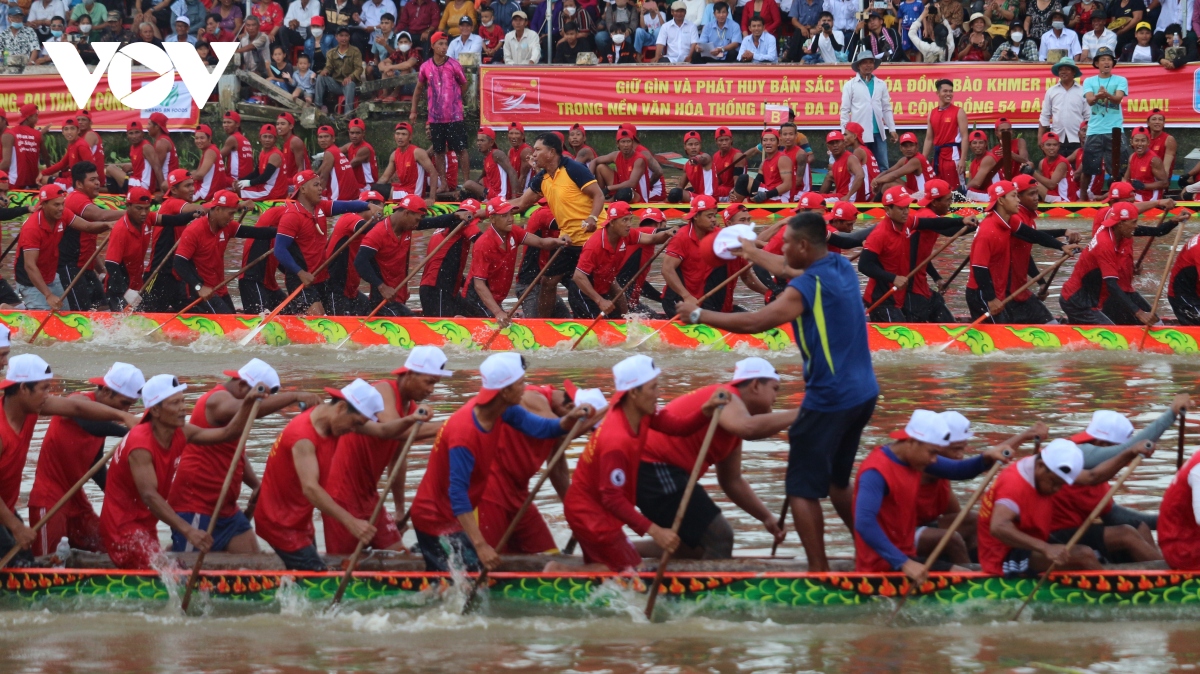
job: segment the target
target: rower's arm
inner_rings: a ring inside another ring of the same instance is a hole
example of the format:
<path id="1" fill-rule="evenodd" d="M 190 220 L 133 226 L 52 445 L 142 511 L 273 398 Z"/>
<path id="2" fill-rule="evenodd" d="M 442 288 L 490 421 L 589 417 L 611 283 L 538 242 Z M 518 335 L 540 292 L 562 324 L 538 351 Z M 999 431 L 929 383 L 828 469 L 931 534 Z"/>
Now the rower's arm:
<path id="1" fill-rule="evenodd" d="M 707 310 L 701 310 L 699 322 L 712 327 L 739 334 L 756 334 L 786 324 L 799 317 L 805 310 L 803 298 L 798 290 L 789 286 L 773 301 L 757 311 L 734 313 L 724 313 Z"/>
<path id="2" fill-rule="evenodd" d="M 31 529 L 11 510 L 7 506 L 3 499 L 0 499 L 0 525 L 3 525 L 14 537 L 18 545 L 25 548 L 35 540 L 35 535 Z M 0 453 L 4 450 L 3 443 L 0 441 Z"/>
<path id="3" fill-rule="evenodd" d="M 1138 454 L 1149 455 L 1154 449 L 1144 449 L 1144 445 L 1129 448 L 1110 459 L 1091 469 L 1085 469 L 1075 480 L 1074 485 L 1087 486 L 1099 484 L 1111 479 Z"/>
<path id="4" fill-rule="evenodd" d="M 1046 232 L 1032 228 L 1023 223 L 1013 232 L 1013 236 L 1026 242 L 1057 250 L 1063 250 L 1064 243 L 1055 238 Z"/>
<path id="5" fill-rule="evenodd" d="M 1047 541 L 1043 541 L 1020 531 L 1015 522 L 1019 515 L 1002 502 L 998 502 L 994 505 L 990 527 L 990 532 L 996 539 L 1008 547 L 1033 551 L 1046 555 L 1050 545 Z"/>
<path id="6" fill-rule="evenodd" d="M 242 407 L 242 402 L 227 391 L 216 391 L 208 397 L 205 406 L 205 415 L 209 423 L 215 425 L 225 425 L 235 418 Z M 303 392 L 281 392 L 269 396 L 263 399 L 259 406 L 256 418 L 261 418 L 278 412 L 286 407 L 303 401 L 310 407 L 314 407 L 322 402 L 320 396 L 313 393 Z"/>
<path id="7" fill-rule="evenodd" d="M 856 534 L 895 570 L 900 570 L 909 559 L 887 536 L 878 523 L 878 516 L 888 491 L 887 482 L 879 472 L 871 468 L 857 477 L 854 519 L 854 529 Z"/>
<path id="8" fill-rule="evenodd" d="M 722 461 L 716 464 L 716 471 L 719 484 L 726 495 L 734 504 L 759 521 L 765 523 L 774 521 L 775 515 L 760 499 L 742 473 L 742 447 L 740 441 L 736 448 Z M 725 410 L 722 414 L 722 422 L 729 408 Z"/>
<path id="9" fill-rule="evenodd" d="M 202 428 L 189 423 L 184 425 L 183 431 L 189 443 L 204 445 L 216 444 L 235 440 L 241 433 L 249 420 L 254 401 L 264 397 L 266 392 L 252 389 L 241 401 L 236 415 L 226 425 L 212 428 Z"/>
<path id="10" fill-rule="evenodd" d="M 355 524 L 361 522 L 338 504 L 320 484 L 320 468 L 317 460 L 315 444 L 308 440 L 300 440 L 293 445 L 292 453 L 295 469 L 305 498 L 325 516 L 335 520 L 343 525 L 353 534 L 363 529 Z"/>
<path id="11" fill-rule="evenodd" d="M 121 219 L 125 214 L 124 210 L 105 209 L 93 204 L 88 204 L 79 215 L 86 220 L 94 222 L 111 222 Z"/>
<path id="12" fill-rule="evenodd" d="M 796 411 L 780 411 L 756 415 L 750 414 L 744 403 L 739 397 L 735 396 L 721 413 L 719 424 L 722 429 L 742 439 L 751 440 L 757 440 L 771 437 L 788 428 L 796 417 Z"/>
<path id="13" fill-rule="evenodd" d="M 1080 448 L 1084 455 L 1084 465 L 1085 469 L 1095 468 L 1104 462 L 1117 456 L 1135 446 L 1148 441 L 1157 442 L 1164 432 L 1174 425 L 1176 418 L 1176 413 L 1174 407 L 1167 409 L 1161 416 L 1149 425 L 1129 438 L 1126 442 L 1116 445 L 1101 447 L 1089 443 L 1081 444 Z"/>
<path id="14" fill-rule="evenodd" d="M 469 494 L 470 479 L 475 467 L 476 458 L 473 452 L 466 446 L 450 447 L 449 453 L 450 475 L 449 473 L 448 497 L 453 513 L 477 550 L 488 545 L 478 526 L 474 504 L 470 501 Z"/>
<path id="15" fill-rule="evenodd" d="M 572 279 L 582 293 L 598 305 L 605 300 L 594 288 L 586 273 L 577 267 L 573 272 Z"/>
<path id="16" fill-rule="evenodd" d="M 573 419 L 567 427 L 563 426 L 563 420 L 571 417 L 555 418 L 548 418 L 533 413 L 518 405 L 507 407 L 501 417 L 505 423 L 524 434 L 537 439 L 548 439 L 562 436 L 573 424 Z"/>
<path id="17" fill-rule="evenodd" d="M 501 306 L 496 302 L 488 285 L 486 280 L 482 278 L 473 278 L 471 281 L 478 297 L 483 305 L 487 308 L 494 318 L 501 318 L 507 315 Z"/>
<path id="18" fill-rule="evenodd" d="M 669 288 L 674 291 L 681 297 L 686 299 L 692 296 L 683 283 L 679 275 L 678 270 L 682 263 L 682 259 L 671 254 L 669 249 L 667 254 L 664 258 L 661 267 L 661 272 L 664 280 Z"/>
<path id="19" fill-rule="evenodd" d="M 132 429 L 138 423 L 138 418 L 130 414 L 88 399 L 81 396 L 71 396 L 67 397 L 49 396 L 44 401 L 38 411 L 40 415 L 49 415 L 81 418 L 96 421 L 111 421 L 123 424 Z"/>
<path id="20" fill-rule="evenodd" d="M 129 453 L 128 462 L 131 476 L 140 498 L 155 517 L 172 528 L 185 534 L 195 529 L 176 513 L 159 492 L 157 475 L 150 449 L 136 448 Z"/>
<path id="21" fill-rule="evenodd" d="M 925 468 L 924 472 L 935 477 L 950 480 L 965 480 L 972 479 L 987 469 L 989 463 L 982 454 L 971 458 L 962 460 L 955 460 L 940 456 L 936 457 L 935 461 Z"/>
<path id="22" fill-rule="evenodd" d="M 1138 237 L 1146 236 L 1155 237 L 1163 236 L 1174 230 L 1182 221 L 1174 219 L 1164 220 L 1162 225 L 1150 226 L 1136 226 L 1133 236 Z"/>
<path id="23" fill-rule="evenodd" d="M 243 453 L 242 462 L 243 460 L 243 475 L 242 484 L 248 487 L 252 490 L 256 489 L 261 485 L 261 480 L 254 469 L 248 453 Z"/>
<path id="24" fill-rule="evenodd" d="M 394 440 L 405 436 L 411 429 L 412 425 L 418 421 L 424 421 L 430 418 L 429 408 L 420 405 L 415 413 L 384 423 L 368 422 L 358 429 L 357 432 L 377 439 Z"/>

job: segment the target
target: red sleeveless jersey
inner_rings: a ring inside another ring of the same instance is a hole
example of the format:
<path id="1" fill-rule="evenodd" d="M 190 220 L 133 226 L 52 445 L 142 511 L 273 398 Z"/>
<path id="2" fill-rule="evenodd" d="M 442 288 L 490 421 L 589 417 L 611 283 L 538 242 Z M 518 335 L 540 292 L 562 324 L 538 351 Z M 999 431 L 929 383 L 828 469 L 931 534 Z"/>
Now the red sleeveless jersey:
<path id="1" fill-rule="evenodd" d="M 921 472 L 891 459 L 882 447 L 876 447 L 860 465 L 855 483 L 855 501 L 862 475 L 869 470 L 876 470 L 885 480 L 888 490 L 877 516 L 878 524 L 892 544 L 911 559 L 915 556 L 915 533 L 918 521 L 916 502 L 920 484 Z M 864 541 L 856 531 L 854 536 L 855 544 L 855 572 L 886 572 L 894 570 L 884 558 Z"/>
<path id="2" fill-rule="evenodd" d="M 508 154 L 509 163 L 513 170 L 519 182 L 522 171 L 523 164 L 521 160 L 521 152 L 531 147 L 526 143 L 522 143 L 520 146 L 509 149 Z M 512 195 L 515 196 L 523 192 L 528 185 L 531 175 L 527 170 L 526 175 L 526 180 L 524 184 L 512 186 Z"/>
<path id="3" fill-rule="evenodd" d="M 1168 293 L 1169 296 L 1176 296 L 1178 291 L 1176 287 L 1176 277 L 1183 270 L 1200 266 L 1200 234 L 1187 240 L 1172 269 Z M 1192 294 L 1200 294 L 1200 279 L 1196 287 L 1189 289 Z"/>
<path id="4" fill-rule="evenodd" d="M 12 149 L 9 165 L 0 168 L 8 173 L 11 187 L 19 189 L 36 189 L 39 172 L 39 161 L 43 141 L 41 132 L 37 130 L 24 125 L 18 124 L 7 128 L 4 133 L 13 137 Z"/>
<path id="5" fill-rule="evenodd" d="M 501 168 L 496 161 L 494 155 L 495 149 L 484 156 L 483 165 L 482 183 L 487 193 L 487 198 L 494 198 L 498 197 L 506 199 L 510 197 L 514 187 L 509 184 L 509 177 L 508 172 Z"/>
<path id="6" fill-rule="evenodd" d="M 88 144 L 92 154 L 91 160 L 97 167 L 97 172 L 102 184 L 106 182 L 106 172 L 104 146 L 99 133 L 92 131 L 96 135 L 97 140 L 95 145 Z M 86 134 L 82 134 L 81 137 L 86 138 Z"/>
<path id="7" fill-rule="evenodd" d="M 401 198 L 407 195 L 421 192 L 428 178 L 425 173 L 425 169 L 417 160 L 415 156 L 415 147 L 411 144 L 402 149 L 398 147 L 393 152 L 392 161 L 394 168 L 394 175 L 392 184 L 393 198 Z"/>
<path id="8" fill-rule="evenodd" d="M 702 194 L 716 197 L 719 184 L 716 179 L 712 165 L 705 167 L 689 162 L 684 165 L 684 172 L 689 186 L 694 194 Z M 727 192 L 719 196 L 727 196 Z"/>
<path id="9" fill-rule="evenodd" d="M 731 148 L 728 152 L 724 152 L 718 151 L 711 154 L 712 159 L 711 166 L 716 182 L 728 191 L 731 191 L 736 181 L 733 168 L 727 168 L 732 166 L 734 159 L 740 154 L 739 150 Z"/>
<path id="10" fill-rule="evenodd" d="M 282 163 L 265 183 L 248 187 L 242 190 L 240 197 L 258 201 L 279 201 L 287 198 L 290 179 L 283 167 L 283 163 L 286 163 L 286 155 L 274 147 L 262 152 L 259 157 L 258 170 L 261 175 L 269 165 L 269 160 L 274 156 L 281 156 Z"/>
<path id="11" fill-rule="evenodd" d="M 145 422 L 134 427 L 121 441 L 109 464 L 104 500 L 100 520 L 100 532 L 106 548 L 112 550 L 128 539 L 132 530 L 140 529 L 156 541 L 158 520 L 142 499 L 129 466 L 129 456 L 133 451 L 146 450 L 151 454 L 156 476 L 156 492 L 165 499 L 171 484 L 175 466 L 186 441 L 182 428 L 176 429 L 168 447 L 160 445 L 153 432 L 153 423 Z"/>
<path id="12" fill-rule="evenodd" d="M 1014 523 L 1019 531 L 1041 541 L 1047 541 L 1052 530 L 1053 504 L 1051 497 L 1041 495 L 1030 478 L 1022 474 L 1022 464 L 1026 472 L 1032 477 L 1035 457 L 1030 456 L 1020 460 L 1003 469 L 981 499 L 977 528 L 979 561 L 985 574 L 1003 575 L 1003 562 L 1011 548 L 991 535 L 991 522 L 997 503 L 1003 503 L 1008 509 L 1017 509 L 1017 517 Z"/>
<path id="13" fill-rule="evenodd" d="M 291 150 L 291 140 L 296 137 L 294 134 L 290 133 L 285 137 L 281 136 L 277 138 L 276 146 L 282 154 L 283 158 L 281 167 L 282 177 L 285 187 L 290 186 L 292 177 L 301 171 L 310 169 L 310 158 L 307 152 L 302 152 L 303 160 L 303 166 L 297 166 L 295 160 L 294 154 Z"/>
<path id="14" fill-rule="evenodd" d="M 1047 178 L 1052 178 L 1054 173 L 1060 165 L 1065 165 L 1067 170 L 1062 179 L 1047 193 L 1047 197 L 1054 196 L 1058 197 L 1063 201 L 1078 201 L 1078 186 L 1076 181 L 1072 180 L 1070 162 L 1060 155 L 1053 158 L 1045 158 L 1040 162 L 1039 171 Z"/>
<path id="15" fill-rule="evenodd" d="M 779 188 L 783 183 L 783 177 L 778 166 L 779 157 L 787 156 L 781 152 L 777 152 L 768 158 L 764 155 L 760 168 L 760 174 L 762 178 L 759 190 L 768 191 Z M 791 194 L 795 189 L 794 179 L 792 190 L 786 193 L 781 192 L 777 198 L 768 199 L 768 201 L 785 203 L 790 201 Z"/>
<path id="16" fill-rule="evenodd" d="M 1200 452 L 1196 452 L 1180 471 L 1176 473 L 1163 496 L 1159 511 L 1158 528 L 1158 542 L 1164 557 L 1172 569 L 1194 569 L 1200 567 L 1200 526 L 1197 522 L 1193 507 L 1193 491 L 1187 477 L 1200 462 Z"/>
<path id="17" fill-rule="evenodd" d="M 294 552 L 314 543 L 315 532 L 312 519 L 314 507 L 304 494 L 295 466 L 292 452 L 294 445 L 302 440 L 309 440 L 315 447 L 320 476 L 319 481 L 322 487 L 328 482 L 333 457 L 337 446 L 337 437 L 322 437 L 312 424 L 311 415 L 316 408 L 310 408 L 290 421 L 271 448 L 263 474 L 256 514 L 258 534 L 276 550 Z"/>
<path id="18" fill-rule="evenodd" d="M 227 174 L 234 180 L 241 180 L 253 173 L 255 168 L 254 149 L 248 139 L 240 132 L 235 132 L 232 137 L 236 139 L 236 149 L 230 153 L 226 168 Z"/>
<path id="19" fill-rule="evenodd" d="M 3 449 L 0 453 L 0 499 L 10 511 L 16 512 L 16 504 L 19 496 L 22 478 L 30 443 L 38 417 L 38 414 L 27 414 L 19 433 L 13 430 L 6 418 L 0 420 L 0 439 Z"/>
<path id="20" fill-rule="evenodd" d="M 105 443 L 105 438 L 87 433 L 70 417 L 53 416 L 50 421 L 43 440 L 37 462 L 33 486 L 29 496 L 29 508 L 51 508 L 94 464 Z M 65 506 L 65 513 L 70 517 L 94 511 L 84 491 L 80 488 Z M 76 394 L 95 402 L 95 390 Z"/>
<path id="21" fill-rule="evenodd" d="M 165 169 L 164 173 L 169 173 L 174 170 L 179 168 L 179 158 L 177 149 L 169 134 L 164 132 L 158 138 L 151 141 L 158 150 L 158 140 L 165 140 L 168 147 L 166 151 L 159 153 Z"/>
<path id="22" fill-rule="evenodd" d="M 129 187 L 139 186 L 150 190 L 155 189 L 159 182 L 159 178 L 148 161 L 144 158 L 144 148 L 151 144 L 143 138 L 141 142 L 130 147 L 131 171 L 129 177 Z"/>
<path id="23" fill-rule="evenodd" d="M 1063 529 L 1076 529 L 1082 525 L 1085 519 L 1103 499 L 1109 489 L 1108 481 L 1095 485 L 1065 485 L 1052 497 L 1053 505 L 1053 514 L 1050 527 L 1051 531 L 1057 531 Z M 1101 512 L 1101 515 L 1107 514 L 1112 508 L 1113 504 L 1111 500 Z"/>
<path id="24" fill-rule="evenodd" d="M 212 164 L 207 172 L 196 183 L 195 200 L 202 201 L 210 199 L 219 191 L 227 188 L 233 184 L 226 170 L 224 159 L 216 146 L 210 145 L 203 150 L 205 155 L 212 155 Z"/>
<path id="25" fill-rule="evenodd" d="M 839 199 L 846 198 L 849 193 L 853 176 L 848 167 L 848 161 L 852 153 L 843 151 L 840 157 L 836 158 L 830 166 L 829 171 L 833 178 L 834 184 L 833 195 Z"/>
<path id="26" fill-rule="evenodd" d="M 864 171 L 864 179 L 861 187 L 850 200 L 856 202 L 867 202 L 871 200 L 870 186 L 871 182 L 880 172 L 880 168 L 878 162 L 873 153 L 861 146 L 856 149 L 855 156 L 859 159 Z M 857 155 L 857 150 L 861 150 L 862 156 Z M 849 183 L 847 183 L 847 190 Z"/>
<path id="27" fill-rule="evenodd" d="M 799 195 L 811 190 L 811 174 L 809 173 L 807 163 L 803 166 L 800 165 L 798 158 L 801 148 L 797 144 L 787 148 L 780 147 L 779 151 L 789 157 L 793 165 L 793 173 L 792 192 Z"/>
<path id="28" fill-rule="evenodd" d="M 1153 152 L 1147 151 L 1144 155 L 1134 152 L 1129 157 L 1128 163 L 1130 179 L 1136 181 L 1140 181 L 1144 183 L 1152 183 L 1157 181 L 1152 168 L 1152 163 L 1156 156 Z M 1161 197 L 1161 190 L 1157 189 L 1151 190 L 1147 189 L 1136 192 L 1140 201 L 1155 200 Z"/>
<path id="29" fill-rule="evenodd" d="M 182 451 L 168 497 L 168 503 L 175 512 L 194 513 L 210 516 L 214 508 L 226 475 L 237 448 L 238 440 L 234 439 L 223 443 L 212 445 L 186 444 Z M 240 460 L 234 470 L 229 493 L 223 503 L 219 518 L 231 517 L 238 511 L 237 497 L 242 485 L 244 462 Z M 207 403 L 212 394 L 225 388 L 220 386 L 200 396 L 195 405 L 188 423 L 203 428 L 214 428 L 219 427 L 207 419 Z"/>
<path id="30" fill-rule="evenodd" d="M 325 198 L 335 200 L 356 200 L 361 193 L 362 186 L 348 157 L 335 145 L 331 145 L 323 151 L 333 156 L 333 167 L 329 175 L 327 188 L 324 193 Z"/>
<path id="31" fill-rule="evenodd" d="M 919 486 L 916 498 L 917 525 L 924 525 L 934 522 L 945 513 L 953 496 L 949 480 L 937 479 L 931 483 L 922 482 Z"/>
<path id="32" fill-rule="evenodd" d="M 410 509 L 411 517 L 415 529 L 428 535 L 444 535 L 460 531 L 461 527 L 454 513 L 449 499 L 450 461 L 450 449 L 465 446 L 472 454 L 475 460 L 468 487 L 468 497 L 472 505 L 477 507 L 483 496 L 499 446 L 500 432 L 506 424 L 497 418 L 491 430 L 487 432 L 480 429 L 474 417 L 474 410 L 477 398 L 473 398 L 443 423 L 433 446 L 426 470 Z"/>
<path id="33" fill-rule="evenodd" d="M 615 181 L 619 183 L 630 179 L 636 162 L 642 155 L 636 151 L 633 155 L 627 156 L 621 152 L 616 152 L 615 167 Z M 644 164 L 642 176 L 634 187 L 635 198 L 643 202 L 650 202 L 649 166 Z"/>
<path id="34" fill-rule="evenodd" d="M 379 497 L 379 482 L 384 472 L 392 463 L 400 447 L 400 441 L 373 438 L 359 433 L 349 433 L 339 438 L 331 466 L 326 488 L 331 497 L 340 505 L 359 517 L 369 516 Z M 384 381 L 391 387 L 395 401 L 400 404 L 401 398 L 396 378 Z M 412 414 L 417 404 L 410 402 L 406 409 L 398 410 L 401 415 Z"/>
<path id="35" fill-rule="evenodd" d="M 948 160 L 956 162 L 959 158 L 962 140 L 958 123 L 958 115 L 961 109 L 958 105 L 952 104 L 944 108 L 936 108 L 930 111 L 928 120 L 933 130 L 933 152 L 931 159 L 936 165 Z"/>
<path id="36" fill-rule="evenodd" d="M 910 193 L 923 192 L 924 188 L 926 182 L 937 178 L 937 173 L 923 154 L 918 152 L 908 161 L 914 161 L 918 162 L 920 167 L 917 172 L 906 175 L 906 187 Z"/>
<path id="37" fill-rule="evenodd" d="M 376 153 L 372 145 L 365 141 L 357 143 L 349 143 L 346 154 L 352 161 L 363 147 L 368 150 L 369 157 L 367 161 L 352 167 L 361 189 L 366 189 L 377 182 L 379 173 Z"/>
<path id="38" fill-rule="evenodd" d="M 708 428 L 704 428 L 688 436 L 673 436 L 651 429 L 642 456 L 642 462 L 670 464 L 689 472 L 693 469 Z M 738 398 L 739 392 L 735 386 L 728 384 L 712 384 L 677 397 L 664 407 L 683 415 L 696 414 L 719 388 Z M 741 445 L 741 438 L 723 429 L 718 426 L 702 467 L 701 477 L 710 467 L 723 461 Z"/>
<path id="39" fill-rule="evenodd" d="M 1163 132 L 1154 137 L 1153 133 L 1150 138 L 1149 148 L 1149 152 L 1159 157 L 1165 163 L 1167 140 L 1173 138 L 1170 134 Z M 1174 167 L 1174 160 L 1172 166 L 1167 168 L 1172 172 Z"/>
<path id="40" fill-rule="evenodd" d="M 500 505 L 511 512 L 520 508 L 528 495 L 530 479 L 534 477 L 560 443 L 562 438 L 537 439 L 531 437 L 505 424 L 501 430 L 499 446 L 504 449 L 497 453 L 482 499 Z M 527 385 L 525 390 L 538 392 L 549 402 L 554 390 L 552 386 L 537 386 Z"/>

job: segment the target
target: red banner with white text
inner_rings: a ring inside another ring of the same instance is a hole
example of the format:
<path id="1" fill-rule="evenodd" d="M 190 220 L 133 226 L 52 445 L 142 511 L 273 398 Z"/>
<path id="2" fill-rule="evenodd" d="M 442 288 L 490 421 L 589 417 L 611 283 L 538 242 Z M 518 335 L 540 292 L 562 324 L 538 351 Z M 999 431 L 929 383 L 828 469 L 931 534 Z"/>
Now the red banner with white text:
<path id="1" fill-rule="evenodd" d="M 802 129 L 826 129 L 838 127 L 843 85 L 855 76 L 850 66 L 730 65 L 496 66 L 481 68 L 481 125 L 501 127 L 518 120 L 531 129 L 564 129 L 575 123 L 608 130 L 628 121 L 646 129 L 761 128 L 767 120 L 773 124 L 785 121 L 786 114 L 770 110 L 784 104 L 795 110 L 795 123 Z M 876 70 L 876 75 L 887 83 L 897 127 L 924 128 L 930 110 L 937 107 L 935 81 L 948 78 L 955 83 L 955 102 L 964 107 L 972 124 L 990 125 L 1003 116 L 1018 126 L 1036 127 L 1046 91 L 1058 81 L 1046 64 L 887 64 Z M 1200 127 L 1200 74 L 1195 63 L 1171 72 L 1157 65 L 1119 65 L 1115 72 L 1129 80 L 1129 94 L 1123 101 L 1126 125 L 1141 123 L 1155 107 L 1166 112 L 1170 127 Z M 1099 72 L 1084 64 L 1083 78 L 1095 76 Z"/>
<path id="2" fill-rule="evenodd" d="M 199 111 L 185 85 L 177 78 L 171 92 L 160 105 L 144 110 L 131 109 L 123 104 L 111 93 L 107 77 L 102 77 L 88 102 L 87 109 L 91 114 L 93 129 L 100 131 L 125 131 L 129 122 L 141 120 L 144 126 L 152 113 L 162 112 L 167 116 L 172 131 L 191 131 L 198 124 Z M 58 73 L 40 75 L 0 75 L 0 108 L 14 125 L 17 121 L 19 107 L 31 102 L 39 107 L 38 126 L 51 125 L 54 131 L 59 131 L 63 122 L 74 117 L 79 108 Z M 132 74 L 132 86 L 134 91 L 158 78 L 154 72 Z"/>

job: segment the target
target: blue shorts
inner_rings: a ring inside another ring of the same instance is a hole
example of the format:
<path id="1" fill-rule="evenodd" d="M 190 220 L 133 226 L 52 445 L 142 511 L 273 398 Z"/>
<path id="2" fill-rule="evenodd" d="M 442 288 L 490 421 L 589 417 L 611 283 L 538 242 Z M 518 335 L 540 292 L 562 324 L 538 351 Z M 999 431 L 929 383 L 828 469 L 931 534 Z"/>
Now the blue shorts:
<path id="1" fill-rule="evenodd" d="M 216 552 L 225 551 L 231 540 L 236 536 L 251 530 L 251 523 L 239 509 L 234 515 L 226 518 L 219 518 L 212 534 L 214 541 L 212 551 Z M 207 530 L 211 516 L 197 513 L 178 512 L 177 515 L 194 527 L 203 530 Z M 195 550 L 182 533 L 172 529 L 172 552 L 191 552 Z"/>

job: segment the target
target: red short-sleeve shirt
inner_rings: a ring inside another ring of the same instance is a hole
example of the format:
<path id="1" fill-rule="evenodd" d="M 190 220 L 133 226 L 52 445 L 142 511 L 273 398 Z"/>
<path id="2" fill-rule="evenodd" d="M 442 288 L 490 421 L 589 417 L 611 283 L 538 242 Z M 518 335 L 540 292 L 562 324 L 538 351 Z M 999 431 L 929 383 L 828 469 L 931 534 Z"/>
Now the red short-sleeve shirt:
<path id="1" fill-rule="evenodd" d="M 473 252 L 470 273 L 471 282 L 476 278 L 483 279 L 487 284 L 496 303 L 502 302 L 508 295 L 512 285 L 516 260 L 517 248 L 524 240 L 527 234 L 525 229 L 514 225 L 507 237 L 502 237 L 494 227 L 489 227 L 476 241 Z M 464 288 L 463 296 L 472 283 L 468 283 Z"/>
<path id="2" fill-rule="evenodd" d="M 223 261 L 229 241 L 235 234 L 239 226 L 237 220 L 232 220 L 223 228 L 213 232 L 207 215 L 196 219 L 185 228 L 175 255 L 192 262 L 198 275 L 206 286 L 215 287 L 222 282 L 224 275 Z M 221 288 L 217 294 L 228 295 L 228 288 Z"/>
<path id="3" fill-rule="evenodd" d="M 606 231 L 602 230 L 597 236 L 593 236 L 582 246 L 577 268 L 590 276 L 592 285 L 598 294 L 606 294 L 628 254 L 637 245 L 641 235 L 638 231 L 633 230 L 614 244 L 610 242 Z"/>

